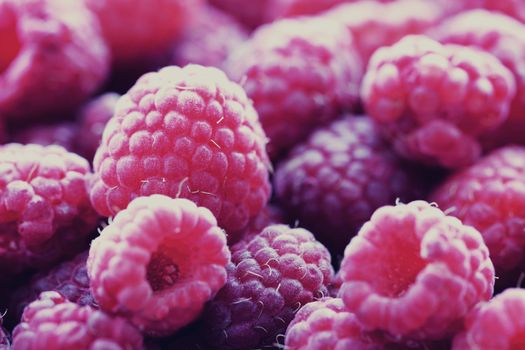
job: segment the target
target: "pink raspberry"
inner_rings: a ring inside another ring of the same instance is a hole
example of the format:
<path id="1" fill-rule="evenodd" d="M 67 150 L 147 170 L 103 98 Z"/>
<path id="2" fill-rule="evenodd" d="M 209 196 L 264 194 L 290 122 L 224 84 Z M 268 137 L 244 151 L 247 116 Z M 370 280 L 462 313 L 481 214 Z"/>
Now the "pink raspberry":
<path id="1" fill-rule="evenodd" d="M 474 46 L 489 52 L 500 60 L 514 75 L 516 81 L 517 93 L 512 103 L 507 121 L 496 131 L 487 136 L 486 144 L 491 147 L 507 144 L 517 143 L 524 144 L 523 134 L 525 133 L 525 77 L 523 73 L 525 69 L 525 25 L 505 15 L 483 10 L 473 10 L 461 13 L 444 22 L 434 31 L 433 36 L 445 43 Z"/>
<path id="2" fill-rule="evenodd" d="M 380 47 L 394 44 L 405 36 L 411 34 L 419 34 L 424 32 L 442 18 L 442 12 L 435 2 L 431 1 L 409 0 L 399 0 L 388 3 L 384 3 L 374 0 L 362 0 L 340 5 L 326 12 L 324 16 L 330 19 L 343 23 L 353 36 L 356 49 L 364 63 L 367 63 L 371 55 Z"/>
<path id="3" fill-rule="evenodd" d="M 351 36 L 344 30 L 343 26 L 321 18 L 300 18 L 283 20 L 266 25 L 257 30 L 249 41 L 242 45 L 231 55 L 226 64 L 226 69 L 234 79 L 241 82 L 259 114 L 262 125 L 270 140 L 269 149 L 273 158 L 302 140 L 317 127 L 334 119 L 343 111 L 354 108 L 356 102 L 362 70 L 361 62 L 353 53 L 354 49 Z"/>
<path id="4" fill-rule="evenodd" d="M 13 293 L 11 302 L 10 315 L 18 321 L 24 309 L 28 304 L 37 299 L 42 292 L 51 291 L 56 291 L 69 301 L 76 303 L 82 306 L 87 305 L 99 309 L 90 291 L 89 282 L 89 278 L 87 274 L 86 263 L 88 253 L 87 251 L 78 255 L 73 259 L 65 262 L 44 273 L 40 273 L 33 277 L 29 283 L 23 286 Z"/>
<path id="5" fill-rule="evenodd" d="M 77 119 L 79 131 L 76 140 L 76 147 L 79 153 L 87 159 L 92 160 L 101 142 L 103 132 L 106 124 L 113 116 L 116 104 L 121 95 L 114 93 L 106 93 L 97 97 L 82 107 L 78 114 Z"/>
<path id="6" fill-rule="evenodd" d="M 437 2 L 446 9 L 448 13 L 457 13 L 471 9 L 482 8 L 494 12 L 499 12 L 525 23 L 525 9 L 522 0 L 507 0 L 503 1 L 497 0 L 465 0 L 461 1 L 449 0 L 437 0 Z"/>
<path id="7" fill-rule="evenodd" d="M 440 207 L 451 215 L 458 217 L 464 224 L 472 226 L 480 231 L 490 251 L 491 258 L 498 270 L 508 271 L 523 265 L 525 261 L 525 148 L 516 146 L 508 146 L 495 151 L 472 166 L 456 174 L 442 184 L 431 196 L 431 200 L 435 201 Z"/>
<path id="8" fill-rule="evenodd" d="M 183 68 L 173 66 L 164 68 L 158 72 L 146 74 L 122 97 L 117 105 L 114 116 L 107 125 L 99 148 L 94 158 L 95 180 L 91 189 L 91 200 L 98 212 L 106 216 L 113 215 L 125 207 L 133 198 L 158 193 L 170 196 L 187 198 L 211 210 L 221 226 L 229 232 L 241 231 L 246 226 L 250 218 L 258 214 L 269 198 L 268 161 L 265 149 L 265 137 L 257 118 L 257 114 L 240 86 L 228 80 L 220 70 L 196 65 L 190 65 Z"/>
<path id="9" fill-rule="evenodd" d="M 385 143 L 374 124 L 366 117 L 347 117 L 333 123 L 325 128 L 315 131 L 306 142 L 293 149 L 288 158 L 278 165 L 274 180 L 274 185 L 277 198 L 293 219 L 297 219 L 299 224 L 311 229 L 314 234 L 334 252 L 342 252 L 349 240 L 378 207 L 394 203 L 398 197 L 407 200 L 414 199 L 419 187 L 418 182 Z"/>
<path id="10" fill-rule="evenodd" d="M 98 218 L 91 206 L 86 190 L 87 182 L 91 176 L 88 162 L 75 154 L 69 153 L 59 146 L 51 146 L 9 144 L 0 146 L 0 273 L 8 276 L 28 268 L 45 268 L 65 257 L 72 256 L 85 247 L 92 231 L 96 226 Z"/>
<path id="11" fill-rule="evenodd" d="M 65 122 L 47 125 L 38 125 L 24 129 L 14 135 L 12 139 L 13 142 L 25 144 L 38 144 L 43 146 L 54 145 L 58 145 L 63 147 L 72 153 L 75 149 L 75 143 L 79 132 L 75 124 L 67 122 Z M 82 138 L 84 134 L 82 130 Z"/>
<path id="12" fill-rule="evenodd" d="M 270 8 L 275 0 L 250 0 L 249 5 L 247 5 L 246 0 L 208 0 L 211 4 L 235 17 L 242 23 L 248 27 L 253 29 L 266 22 L 270 19 L 267 16 L 268 8 Z"/>
<path id="13" fill-rule="evenodd" d="M 187 199 L 173 199 L 160 194 L 135 199 L 129 204 L 128 208 L 118 213 L 112 221 L 91 244 L 87 265 L 91 289 L 102 310 L 125 315 L 142 330 L 151 335 L 166 335 L 172 333 L 195 320 L 202 310 L 205 303 L 213 297 L 226 281 L 226 265 L 230 259 L 230 252 L 226 244 L 226 235 L 217 225 L 216 219 L 208 209 L 197 206 Z"/>
<path id="14" fill-rule="evenodd" d="M 204 323 L 202 334 L 208 335 L 208 348 L 221 349 L 248 349 L 268 347 L 281 340 L 277 336 L 284 333 L 287 326 L 301 306 L 328 294 L 327 287 L 333 276 L 329 251 L 318 242 L 310 232 L 300 228 L 292 229 L 284 225 L 273 225 L 266 228 L 249 242 L 233 246 L 232 251 L 232 262 L 228 266 L 228 278 L 226 284 L 212 301 L 207 306 L 202 319 Z"/>
<path id="15" fill-rule="evenodd" d="M 12 121 L 32 119 L 49 119 L 70 113 L 101 85 L 108 72 L 109 60 L 108 50 L 99 33 L 98 24 L 89 11 L 75 1 L 61 0 L 1 0 L 0 5 L 0 35 L 2 42 L 0 53 L 0 115 Z"/>
<path id="16" fill-rule="evenodd" d="M 392 46 L 379 49 L 372 57 L 365 76 L 361 93 L 367 112 L 379 125 L 398 153 L 407 158 L 434 165 L 439 165 L 451 168 L 469 165 L 479 158 L 481 151 L 479 138 L 498 127 L 506 120 L 511 102 L 515 94 L 515 83 L 511 73 L 494 57 L 487 53 L 473 49 L 454 45 L 442 45 L 435 41 L 423 36 L 409 36 Z"/>
<path id="17" fill-rule="evenodd" d="M 479 232 L 470 226 L 464 225 L 456 218 L 445 215 L 441 210 L 423 201 L 417 201 L 406 204 L 379 208 L 346 248 L 341 268 L 342 285 L 339 295 L 343 300 L 348 311 L 353 313 L 367 330 L 383 330 L 394 336 L 405 336 L 415 339 L 440 339 L 459 330 L 463 318 L 474 305 L 491 297 L 494 284 L 494 270 L 488 251 Z"/>
<path id="18" fill-rule="evenodd" d="M 157 0 L 141 1 L 119 0 L 83 0 L 89 9 L 95 13 L 101 24 L 103 34 L 111 50 L 114 65 L 131 64 L 168 49 L 175 40 L 180 37 L 188 24 L 198 10 L 202 2 L 201 0 Z"/>
<path id="19" fill-rule="evenodd" d="M 187 64 L 193 63 L 220 68 L 230 53 L 248 38 L 248 34 L 247 30 L 228 14 L 209 5 L 203 7 L 195 21 L 194 25 L 187 30 L 183 38 L 178 42 L 173 51 L 173 55 L 172 62 L 176 65 L 183 66 Z"/>
<path id="20" fill-rule="evenodd" d="M 487 303 L 480 303 L 476 308 L 471 311 L 466 320 L 465 325 L 465 329 L 454 338 L 452 350 L 493 349 L 504 350 L 525 349 L 525 323 L 522 316 L 525 312 L 525 289 L 510 288 L 495 297 Z"/>
<path id="21" fill-rule="evenodd" d="M 13 349 L 36 350 L 49 349 L 72 350 L 96 350 L 100 349 L 129 350 L 138 350 L 142 349 L 143 338 L 139 331 L 123 318 L 111 316 L 87 306 L 82 306 L 68 301 L 57 292 L 46 292 L 41 294 L 40 298 L 29 305 L 24 311 L 22 321 L 15 329 L 13 333 Z"/>

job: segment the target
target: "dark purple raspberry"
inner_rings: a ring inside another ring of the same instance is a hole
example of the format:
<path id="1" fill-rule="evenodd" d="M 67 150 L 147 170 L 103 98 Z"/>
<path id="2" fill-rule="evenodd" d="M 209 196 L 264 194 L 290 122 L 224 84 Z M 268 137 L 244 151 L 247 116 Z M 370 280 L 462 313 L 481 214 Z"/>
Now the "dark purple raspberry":
<path id="1" fill-rule="evenodd" d="M 249 242 L 233 246 L 232 251 L 232 262 L 228 266 L 228 278 L 226 284 L 212 301 L 208 305 L 202 317 L 204 324 L 202 334 L 207 335 L 208 347 L 216 349 L 248 349 L 266 347 L 284 340 L 277 337 L 284 334 L 287 326 L 301 306 L 329 294 L 327 288 L 333 277 L 329 251 L 318 242 L 310 232 L 300 228 L 292 229 L 284 225 L 273 225 L 266 228 Z"/>
<path id="2" fill-rule="evenodd" d="M 413 199 L 418 192 L 419 184 L 411 175 L 409 167 L 402 164 L 381 137 L 378 130 L 368 117 L 346 117 L 314 132 L 305 143 L 294 148 L 289 157 L 278 165 L 274 180 L 275 191 L 280 202 L 293 219 L 297 219 L 300 225 L 311 229 L 318 238 L 335 252 L 342 252 L 349 240 L 378 207 L 394 203 L 398 197 L 404 200 Z"/>

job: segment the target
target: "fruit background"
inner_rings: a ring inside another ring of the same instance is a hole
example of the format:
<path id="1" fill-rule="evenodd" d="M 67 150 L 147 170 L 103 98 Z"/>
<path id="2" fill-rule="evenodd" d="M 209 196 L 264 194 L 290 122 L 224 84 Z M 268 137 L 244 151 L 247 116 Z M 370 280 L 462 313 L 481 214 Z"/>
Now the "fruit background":
<path id="1" fill-rule="evenodd" d="M 525 2 L 517 0 L 0 0 L 0 350 L 260 350 L 525 350 L 525 158 Z"/>

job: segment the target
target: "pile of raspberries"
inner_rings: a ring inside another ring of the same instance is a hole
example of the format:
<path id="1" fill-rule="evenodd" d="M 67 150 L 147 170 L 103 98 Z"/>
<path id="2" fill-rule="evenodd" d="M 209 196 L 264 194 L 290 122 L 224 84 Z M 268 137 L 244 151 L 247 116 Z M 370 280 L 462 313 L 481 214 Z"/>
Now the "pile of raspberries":
<path id="1" fill-rule="evenodd" d="M 519 0 L 0 0 L 0 350 L 525 350 L 525 3 Z"/>

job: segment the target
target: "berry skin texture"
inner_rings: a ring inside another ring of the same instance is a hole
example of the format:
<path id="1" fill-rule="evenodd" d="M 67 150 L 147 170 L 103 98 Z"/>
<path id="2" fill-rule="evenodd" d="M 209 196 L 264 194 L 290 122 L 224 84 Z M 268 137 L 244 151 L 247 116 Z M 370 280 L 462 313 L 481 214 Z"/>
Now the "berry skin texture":
<path id="1" fill-rule="evenodd" d="M 488 251 L 479 232 L 470 226 L 464 225 L 456 218 L 447 216 L 439 209 L 424 201 L 417 201 L 406 204 L 379 208 L 346 248 L 341 267 L 342 286 L 338 296 L 343 299 L 346 309 L 354 314 L 366 329 L 386 331 L 393 336 L 403 336 L 413 339 L 437 340 L 453 334 L 460 329 L 463 318 L 479 302 L 488 300 L 492 296 L 494 283 L 494 270 Z"/>
<path id="2" fill-rule="evenodd" d="M 17 322 L 22 314 L 23 310 L 28 304 L 37 299 L 42 292 L 51 291 L 56 291 L 69 301 L 76 303 L 81 306 L 88 305 L 98 310 L 98 307 L 91 293 L 89 283 L 89 278 L 87 273 L 86 262 L 88 255 L 87 251 L 78 255 L 74 258 L 59 265 L 47 272 L 35 275 L 28 284 L 21 287 L 13 293 L 11 301 L 10 315 L 15 317 Z"/>
<path id="3" fill-rule="evenodd" d="M 507 121 L 497 130 L 484 138 L 485 147 L 490 148 L 510 144 L 525 144 L 523 136 L 525 132 L 525 75 L 523 75 L 525 68 L 525 26 L 512 18 L 499 13 L 480 9 L 463 12 L 445 21 L 430 34 L 441 42 L 476 47 L 490 53 L 499 59 L 513 74 L 516 81 L 517 93 L 512 103 Z"/>
<path id="4" fill-rule="evenodd" d="M 138 350 L 142 349 L 143 338 L 139 331 L 124 318 L 111 316 L 87 306 L 83 306 L 67 301 L 63 296 L 56 292 L 46 292 L 41 294 L 40 298 L 29 305 L 24 311 L 22 321 L 13 332 L 13 350 L 40 350 L 44 349 L 77 350 L 97 350 L 101 349 L 128 350 Z"/>
<path id="5" fill-rule="evenodd" d="M 144 75 L 137 82 L 117 103 L 115 115 L 106 126 L 101 143 L 94 160 L 95 179 L 90 192 L 93 205 L 100 214 L 107 216 L 113 215 L 125 207 L 133 198 L 157 193 L 175 197 L 187 198 L 211 210 L 218 220 L 220 226 L 229 232 L 239 231 L 246 227 L 250 218 L 258 214 L 268 201 L 270 194 L 270 186 L 268 178 L 269 161 L 265 150 L 265 136 L 257 119 L 257 114 L 240 86 L 228 80 L 224 73 L 214 68 L 208 68 L 196 65 L 190 65 L 183 68 L 174 66 L 166 67 L 157 72 Z"/>
<path id="6" fill-rule="evenodd" d="M 251 39 L 234 51 L 225 64 L 226 70 L 233 79 L 240 82 L 253 102 L 269 140 L 268 150 L 273 159 L 302 140 L 314 129 L 336 118 L 343 112 L 354 108 L 358 97 L 359 82 L 362 75 L 362 65 L 358 57 L 354 55 L 352 38 L 341 25 L 321 18 L 299 18 L 282 20 L 261 27 L 254 32 Z"/>
<path id="7" fill-rule="evenodd" d="M 228 265 L 228 278 L 226 284 L 212 301 L 207 306 L 202 318 L 203 324 L 202 334 L 207 334 L 208 348 L 221 349 L 249 349 L 266 347 L 282 341 L 278 335 L 284 333 L 287 326 L 301 306 L 321 297 L 328 295 L 327 287 L 333 278 L 333 271 L 328 250 L 318 242 L 310 232 L 299 228 L 293 229 L 285 225 L 273 225 L 266 228 L 248 243 L 242 242 L 232 247 L 232 263 Z"/>
<path id="8" fill-rule="evenodd" d="M 75 152 L 75 141 L 79 132 L 78 132 L 76 124 L 66 122 L 47 125 L 39 125 L 24 129 L 16 134 L 14 136 L 12 142 L 24 144 L 38 144 L 43 146 L 56 145 L 64 147 L 68 152 Z"/>
<path id="9" fill-rule="evenodd" d="M 525 312 L 525 289 L 509 288 L 486 303 L 480 303 L 476 308 L 471 311 L 466 320 L 465 325 L 465 329 L 454 338 L 452 350 L 476 350 L 495 349 L 504 350 L 523 349 L 525 346 L 525 323 L 522 316 Z"/>
<path id="10" fill-rule="evenodd" d="M 516 91 L 515 82 L 511 73 L 493 56 L 479 50 L 453 45 L 444 45 L 424 36 L 408 36 L 392 46 L 382 48 L 375 52 L 371 59 L 363 83 L 361 94 L 367 112 L 377 122 L 398 153 L 404 157 L 431 165 L 438 165 L 450 168 L 460 167 L 471 164 L 481 156 L 480 137 L 501 125 L 507 118 L 510 105 Z"/>
<path id="11" fill-rule="evenodd" d="M 92 243 L 87 264 L 91 290 L 102 310 L 127 316 L 131 321 L 147 334 L 158 336 L 170 334 L 195 320 L 202 310 L 205 303 L 213 297 L 226 281 L 226 266 L 230 259 L 230 252 L 226 244 L 226 235 L 217 225 L 216 220 L 208 209 L 197 206 L 187 199 L 173 199 L 159 194 L 135 199 L 129 204 L 128 208 L 120 212 Z"/>
<path id="12" fill-rule="evenodd" d="M 203 7 L 197 16 L 191 29 L 187 30 L 183 38 L 178 42 L 173 51 L 172 63 L 181 67 L 191 63 L 221 68 L 231 51 L 248 39 L 248 31 L 233 18 L 228 14 L 209 5 Z"/>
<path id="13" fill-rule="evenodd" d="M 510 271 L 525 264 L 525 148 L 517 146 L 507 146 L 491 153 L 474 165 L 452 176 L 436 189 L 430 198 L 451 215 L 457 217 L 466 225 L 470 225 L 480 231 L 490 251 L 491 258 L 499 272 Z"/>
<path id="14" fill-rule="evenodd" d="M 306 142 L 293 149 L 288 158 L 278 165 L 274 179 L 274 186 L 277 198 L 290 217 L 314 232 L 317 238 L 335 252 L 341 253 L 351 238 L 376 209 L 384 205 L 395 203 L 396 199 L 409 200 L 416 198 L 420 185 L 383 140 L 378 130 L 368 117 L 352 117 L 348 116 L 312 133 Z"/>
<path id="15" fill-rule="evenodd" d="M 421 34 L 434 25 L 442 18 L 442 10 L 432 1 L 406 0 L 399 0 L 389 3 L 382 3 L 376 0 L 362 0 L 341 4 L 326 12 L 323 16 L 342 23 L 350 32 L 353 36 L 356 49 L 365 65 L 369 60 L 370 56 L 380 47 L 392 45 L 407 35 L 412 34 Z"/>
<path id="16" fill-rule="evenodd" d="M 114 65 L 132 65 L 170 48 L 171 45 L 182 33 L 201 5 L 202 0 L 153 0 L 145 2 L 141 1 L 117 0 L 83 0 L 88 8 L 97 16 L 100 22 L 104 38 L 110 47 Z"/>
<path id="17" fill-rule="evenodd" d="M 77 122 L 79 125 L 79 131 L 76 140 L 76 148 L 80 154 L 88 160 L 92 160 L 101 142 L 103 133 L 105 126 L 113 116 L 116 105 L 120 97 L 120 95 L 116 93 L 106 93 L 97 97 L 82 107 L 77 116 Z"/>
<path id="18" fill-rule="evenodd" d="M 89 241 L 91 232 L 97 225 L 98 217 L 92 208 L 86 191 L 87 183 L 91 175 L 87 161 L 73 153 L 68 153 L 63 147 L 32 145 L 9 144 L 0 146 L 0 228 L 0 276 L 9 276 L 30 268 L 42 269 L 48 267 L 62 259 L 80 252 Z"/>
<path id="19" fill-rule="evenodd" d="M 0 5 L 0 35 L 2 42 L 0 53 L 0 114 L 3 118 L 15 122 L 50 119 L 69 114 L 100 86 L 108 73 L 109 63 L 109 52 L 99 33 L 98 23 L 86 9 L 75 1 L 59 0 L 1 0 Z"/>

